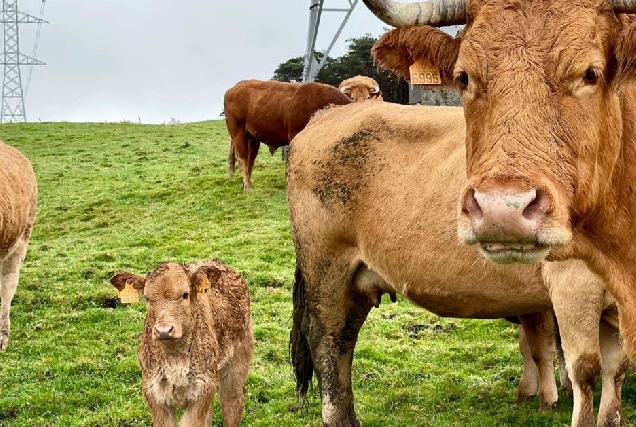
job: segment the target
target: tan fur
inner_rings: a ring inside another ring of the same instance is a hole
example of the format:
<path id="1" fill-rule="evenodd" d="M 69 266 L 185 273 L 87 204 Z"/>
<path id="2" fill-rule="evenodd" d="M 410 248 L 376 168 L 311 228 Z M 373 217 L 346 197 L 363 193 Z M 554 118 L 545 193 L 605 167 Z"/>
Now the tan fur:
<path id="1" fill-rule="evenodd" d="M 459 194 L 461 207 L 473 191 L 491 191 L 512 187 L 518 190 L 540 189 L 546 204 L 536 234 L 514 237 L 526 241 L 545 242 L 551 259 L 581 258 L 601 276 L 618 303 L 621 333 L 632 361 L 636 356 L 636 247 L 633 243 L 636 226 L 636 201 L 632 184 L 636 181 L 636 131 L 634 118 L 636 113 L 636 26 L 632 16 L 615 15 L 608 0 L 540 0 L 524 1 L 502 0 L 472 0 L 468 2 L 468 21 L 460 39 L 453 43 L 413 37 L 396 52 L 376 59 L 395 70 L 395 55 L 408 60 L 402 52 L 416 45 L 447 72 L 459 76 L 467 72 L 468 85 L 461 88 L 467 128 L 466 149 L 468 178 Z M 466 243 L 482 243 L 485 237 L 475 234 L 467 211 L 462 208 L 459 213 L 458 232 Z M 394 30 L 390 38 L 404 40 L 409 28 Z M 598 77 L 590 84 L 585 77 L 591 68 Z M 496 238 L 502 241 L 512 236 L 504 228 Z M 428 28 L 428 32 L 436 33 L 439 40 L 441 31 Z"/>
<path id="2" fill-rule="evenodd" d="M 242 417 L 244 405 L 244 389 L 253 350 L 253 340 L 251 323 L 249 293 L 245 282 L 238 273 L 217 261 L 206 261 L 184 265 L 172 263 L 160 264 L 145 277 L 129 273 L 120 273 L 111 279 L 112 285 L 121 290 L 127 282 L 132 283 L 135 288 L 143 292 L 147 300 L 147 313 L 138 353 L 143 376 L 143 395 L 150 409 L 155 426 L 176 426 L 175 409 L 185 408 L 180 426 L 210 426 L 212 417 L 212 401 L 218 384 L 224 424 L 228 426 L 239 426 Z M 171 325 L 174 337 L 170 339 L 158 339 L 158 329 Z M 203 293 L 197 292 L 197 285 L 206 278 L 211 284 L 210 291 Z"/>
<path id="3" fill-rule="evenodd" d="M 0 297 L 1 301 L 0 314 L 0 350 L 6 349 L 9 341 L 10 327 L 10 306 L 18 285 L 20 269 L 23 263 L 32 229 L 35 221 L 37 198 L 38 193 L 36 179 L 32 166 L 28 159 L 14 148 L 0 142 Z"/>
<path id="4" fill-rule="evenodd" d="M 289 144 L 298 132 L 302 130 L 315 112 L 330 105 L 342 105 L 352 103 L 351 99 L 332 86 L 316 82 L 304 83 L 289 83 L 274 81 L 247 80 L 238 83 L 227 91 L 224 98 L 224 109 L 227 127 L 230 138 L 230 144 L 228 156 L 228 176 L 232 176 L 234 169 L 234 160 L 238 159 L 243 178 L 243 189 L 252 189 L 251 174 L 261 142 L 269 146 L 271 152 L 277 148 Z"/>
<path id="5" fill-rule="evenodd" d="M 306 389 L 300 380 L 307 363 L 301 351 L 305 341 L 311 350 L 312 366 L 320 380 L 324 424 L 329 425 L 357 425 L 351 388 L 351 358 L 359 329 L 382 292 L 397 292 L 419 305 L 441 316 L 480 318 L 494 318 L 520 315 L 524 324 L 528 348 L 544 382 L 540 391 L 542 408 L 550 408 L 557 400 L 550 352 L 551 346 L 544 336 L 552 334 L 544 317 L 536 314 L 558 306 L 557 315 L 569 358 L 575 360 L 581 353 L 599 353 L 599 324 L 604 305 L 588 305 L 569 311 L 565 301 L 555 301 L 564 287 L 578 294 L 605 294 L 600 284 L 594 292 L 588 283 L 596 279 L 581 263 L 569 271 L 566 263 L 556 263 L 545 285 L 538 265 L 501 266 L 485 260 L 475 248 L 460 245 L 456 238 L 456 199 L 464 179 L 465 162 L 463 113 L 460 108 L 444 107 L 402 106 L 386 103 L 358 103 L 322 112 L 296 138 L 291 148 L 287 171 L 288 200 L 297 258 L 297 272 L 294 293 L 294 325 L 292 331 L 292 351 L 300 392 Z M 520 398 L 534 394 L 533 380 L 528 379 L 520 392 Z M 582 336 L 592 344 L 578 349 L 575 344 Z"/>
<path id="6" fill-rule="evenodd" d="M 343 93 L 351 98 L 355 102 L 363 102 L 367 100 L 373 100 L 382 101 L 383 99 L 381 90 L 379 88 L 379 84 L 373 78 L 366 76 L 358 75 L 344 80 L 340 83 L 339 88 Z M 373 92 L 373 88 L 377 88 L 377 92 Z"/>

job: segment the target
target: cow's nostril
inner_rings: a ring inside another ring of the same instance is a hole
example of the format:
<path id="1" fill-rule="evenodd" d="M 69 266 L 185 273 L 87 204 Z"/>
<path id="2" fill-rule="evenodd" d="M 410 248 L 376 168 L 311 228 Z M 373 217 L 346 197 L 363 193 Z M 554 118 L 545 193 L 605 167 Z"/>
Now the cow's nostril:
<path id="1" fill-rule="evenodd" d="M 532 220 L 538 220 L 545 215 L 549 208 L 549 199 L 546 193 L 542 190 L 536 190 L 536 194 L 533 200 L 529 202 L 524 209 L 522 214 L 525 219 Z"/>
<path id="2" fill-rule="evenodd" d="M 462 211 L 468 215 L 468 217 L 474 220 L 480 220 L 483 216 L 483 212 L 478 202 L 475 197 L 475 190 L 471 188 L 467 192 L 465 197 Z"/>

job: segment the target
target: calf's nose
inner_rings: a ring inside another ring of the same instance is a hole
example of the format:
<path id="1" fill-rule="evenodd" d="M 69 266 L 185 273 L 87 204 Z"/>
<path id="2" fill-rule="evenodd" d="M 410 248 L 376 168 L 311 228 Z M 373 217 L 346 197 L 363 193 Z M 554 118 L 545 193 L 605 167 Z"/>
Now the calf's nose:
<path id="1" fill-rule="evenodd" d="M 155 325 L 154 330 L 155 328 L 156 337 L 161 340 L 164 340 L 173 338 L 174 334 L 174 326 L 172 325 Z"/>
<path id="2" fill-rule="evenodd" d="M 545 216 L 549 206 L 548 197 L 543 190 L 532 189 L 527 191 L 505 190 L 493 190 L 481 191 L 469 188 L 464 199 L 462 210 L 469 218 L 474 232 L 479 241 L 499 241 L 503 242 L 534 237 L 538 232 L 540 224 Z"/>

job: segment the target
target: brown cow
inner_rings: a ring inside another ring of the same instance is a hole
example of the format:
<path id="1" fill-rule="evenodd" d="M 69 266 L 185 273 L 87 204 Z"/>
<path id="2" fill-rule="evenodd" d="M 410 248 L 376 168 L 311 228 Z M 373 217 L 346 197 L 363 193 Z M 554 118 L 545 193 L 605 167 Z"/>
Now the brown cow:
<path id="1" fill-rule="evenodd" d="M 636 358 L 636 218 L 636 199 L 633 187 L 636 180 L 636 26 L 633 17 L 620 12 L 636 12 L 636 0 L 490 0 L 448 1 L 419 5 L 436 11 L 435 16 L 419 13 L 417 4 L 401 5 L 389 0 L 363 0 L 387 21 L 398 26 L 419 23 L 443 25 L 465 21 L 466 26 L 460 38 L 455 39 L 430 26 L 411 26 L 394 30 L 377 42 L 375 49 L 376 61 L 406 77 L 409 65 L 417 59 L 424 59 L 439 68 L 444 84 L 458 86 L 461 91 L 467 127 L 466 148 L 468 181 L 464 182 L 460 194 L 458 232 L 464 244 L 478 243 L 483 254 L 496 262 L 537 262 L 549 255 L 549 259 L 581 258 L 602 277 L 618 302 L 621 331 L 631 359 Z M 582 368 L 585 372 L 599 372 L 601 362 L 591 357 Z"/>
<path id="2" fill-rule="evenodd" d="M 352 77 L 345 80 L 340 83 L 339 88 L 343 93 L 349 97 L 355 102 L 362 102 L 370 99 L 382 101 L 383 100 L 381 91 L 378 83 L 373 78 L 365 76 L 360 75 Z"/>
<path id="3" fill-rule="evenodd" d="M 5 144 L 0 141 L 0 297 L 1 301 L 0 314 L 0 350 L 6 349 L 9 341 L 10 327 L 10 306 L 18 285 L 20 270 L 24 260 L 29 240 L 35 219 L 38 192 L 35 174 L 29 160 L 17 150 Z"/>
<path id="4" fill-rule="evenodd" d="M 223 420 L 225 426 L 239 426 L 244 408 L 244 392 L 253 346 L 248 286 L 239 274 L 216 260 L 184 265 L 173 263 L 161 263 L 145 276 L 122 272 L 112 277 L 111 282 L 120 292 L 128 283 L 146 296 L 147 312 L 138 352 L 143 378 L 143 395 L 150 409 L 154 426 L 175 426 L 176 408 L 185 408 L 180 426 L 210 426 L 212 421 L 212 401 L 218 383 Z"/>
<path id="5" fill-rule="evenodd" d="M 243 177 L 243 189 L 253 189 L 251 178 L 252 170 L 261 142 L 273 149 L 289 144 L 296 134 L 302 130 L 315 112 L 330 105 L 342 105 L 354 102 L 334 87 L 320 83 L 288 83 L 273 81 L 246 80 L 238 83 L 226 92 L 224 99 L 224 108 L 227 128 L 230 138 L 228 161 L 228 177 L 233 175 L 236 155 Z"/>
<path id="6" fill-rule="evenodd" d="M 600 325 L 600 319 L 614 309 L 599 279 L 580 262 L 570 261 L 543 266 L 535 265 L 501 266 L 485 260 L 475 247 L 461 246 L 456 237 L 456 197 L 463 184 L 465 165 L 465 130 L 462 108 L 411 106 L 370 102 L 349 105 L 320 112 L 291 144 L 287 170 L 287 191 L 297 264 L 293 300 L 294 306 L 291 347 L 298 392 L 305 394 L 313 370 L 319 379 L 323 423 L 330 426 L 357 426 L 351 383 L 351 364 L 358 333 L 370 309 L 376 305 L 382 293 L 398 293 L 438 315 L 471 318 L 494 318 L 520 315 L 528 338 L 538 340 L 533 347 L 542 380 L 541 405 L 544 409 L 557 402 L 551 354 L 543 354 L 541 312 L 554 308 L 560 327 L 567 365 L 574 378 L 575 407 L 572 420 L 593 420 L 592 397 L 596 376 L 592 370 L 585 379 L 577 376 L 592 357 L 603 361 L 604 392 L 598 419 L 609 426 L 620 411 L 620 390 L 626 367 L 617 334 Z M 527 379 L 520 386 L 520 397 L 530 394 Z M 599 343 L 599 331 L 604 333 Z"/>

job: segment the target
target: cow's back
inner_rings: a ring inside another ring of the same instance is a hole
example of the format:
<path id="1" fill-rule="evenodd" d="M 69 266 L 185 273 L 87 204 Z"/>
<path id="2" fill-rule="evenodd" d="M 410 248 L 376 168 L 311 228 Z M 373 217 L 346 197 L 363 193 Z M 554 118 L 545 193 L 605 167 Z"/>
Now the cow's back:
<path id="1" fill-rule="evenodd" d="M 328 251 L 347 253 L 351 263 L 363 263 L 376 272 L 399 292 L 415 302 L 441 315 L 465 317 L 496 317 L 540 311 L 551 307 L 536 266 L 503 267 L 484 261 L 475 248 L 461 246 L 456 236 L 457 199 L 465 173 L 464 118 L 461 108 L 401 106 L 387 103 L 359 103 L 319 113 L 296 138 L 291 148 L 287 173 L 287 187 L 293 234 L 300 263 L 312 263 L 335 256 Z"/>
<path id="2" fill-rule="evenodd" d="M 257 140 L 274 147 L 287 145 L 296 134 L 301 131 L 315 112 L 331 104 L 341 105 L 352 102 L 337 89 L 328 85 L 316 83 L 290 83 L 271 81 L 247 80 L 238 83 L 226 92 L 224 103 L 224 109 L 229 130 L 243 126 Z"/>
<path id="3" fill-rule="evenodd" d="M 28 228 L 32 227 L 34 219 L 37 200 L 37 189 L 36 178 L 31 163 L 22 153 L 10 146 L 0 142 L 0 256 L 4 255 L 16 242 L 19 237 L 23 235 Z"/>

